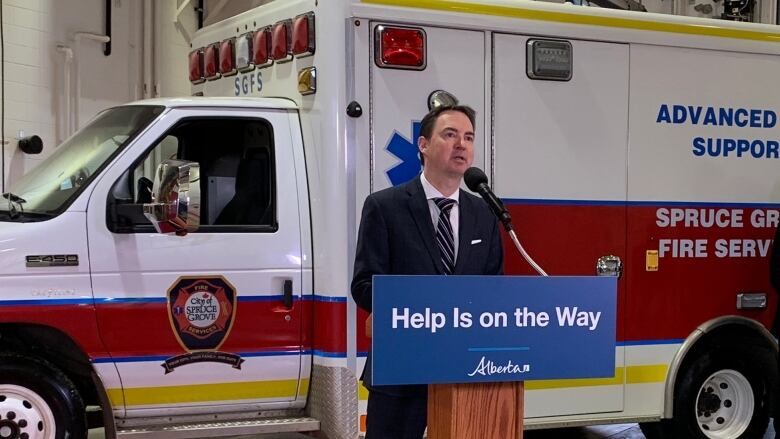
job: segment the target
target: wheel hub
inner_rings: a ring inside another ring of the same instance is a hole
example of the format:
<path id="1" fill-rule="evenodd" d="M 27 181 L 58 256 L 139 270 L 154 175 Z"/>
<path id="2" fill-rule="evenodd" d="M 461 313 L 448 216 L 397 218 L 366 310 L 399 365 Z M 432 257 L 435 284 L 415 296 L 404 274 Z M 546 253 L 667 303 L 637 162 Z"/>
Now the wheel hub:
<path id="1" fill-rule="evenodd" d="M 13 439 L 18 438 L 19 432 L 19 427 L 16 422 L 8 420 L 0 420 L 0 439 Z"/>
<path id="2" fill-rule="evenodd" d="M 700 395 L 697 410 L 700 416 L 705 413 L 710 412 L 716 412 L 720 409 L 722 401 L 720 397 L 711 386 L 707 386 Z"/>
<path id="3" fill-rule="evenodd" d="M 0 388 L 0 439 L 49 439 L 54 437 L 55 425 L 53 413 L 47 403 L 37 393 L 26 387 L 2 384 Z"/>
<path id="4" fill-rule="evenodd" d="M 755 405 L 753 390 L 750 383 L 744 375 L 736 370 L 725 369 L 714 373 L 705 380 L 699 391 L 696 403 L 696 415 L 700 429 L 705 436 L 712 439 L 728 439 L 738 437 L 746 431 L 752 419 Z"/>

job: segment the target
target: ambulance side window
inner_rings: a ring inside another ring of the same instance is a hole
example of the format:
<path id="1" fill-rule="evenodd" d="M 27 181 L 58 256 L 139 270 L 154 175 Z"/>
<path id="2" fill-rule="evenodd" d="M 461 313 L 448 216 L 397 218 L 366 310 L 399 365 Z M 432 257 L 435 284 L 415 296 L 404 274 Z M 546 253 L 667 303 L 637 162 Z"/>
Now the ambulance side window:
<path id="1" fill-rule="evenodd" d="M 116 184 L 112 194 L 121 193 L 123 188 L 130 193 L 124 198 L 132 200 L 131 205 L 138 207 L 149 202 L 156 168 L 165 159 L 177 159 L 197 162 L 200 166 L 201 225 L 197 232 L 242 232 L 271 233 L 277 231 L 273 130 L 271 124 L 263 119 L 233 118 L 189 118 L 181 121 L 164 135 Z M 153 230 L 149 221 L 135 214 L 122 217 L 122 211 L 127 209 L 118 209 L 117 222 L 121 225 L 112 227 L 111 217 L 108 222 L 110 230 L 120 233 L 147 232 Z"/>

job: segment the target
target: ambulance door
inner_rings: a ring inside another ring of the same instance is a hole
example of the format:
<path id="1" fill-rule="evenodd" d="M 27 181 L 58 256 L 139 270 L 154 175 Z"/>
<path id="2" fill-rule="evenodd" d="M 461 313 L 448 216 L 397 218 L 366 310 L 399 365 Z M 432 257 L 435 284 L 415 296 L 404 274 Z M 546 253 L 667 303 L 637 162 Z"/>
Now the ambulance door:
<path id="1" fill-rule="evenodd" d="M 226 411 L 284 408 L 305 403 L 305 392 L 300 389 L 302 342 L 301 290 L 312 286 L 303 276 L 302 263 L 306 254 L 309 218 L 305 200 L 306 181 L 297 117 L 285 110 L 196 108 L 171 110 L 159 123 L 166 127 L 148 134 L 107 171 L 89 204 L 89 243 L 100 332 L 109 354 L 94 361 L 115 363 L 121 378 L 121 387 L 107 388 L 113 407 L 126 407 L 128 417 L 143 416 L 216 413 Z M 200 164 L 201 225 L 197 231 L 183 236 L 157 233 L 138 208 L 149 199 L 149 190 L 158 163 L 171 158 Z"/>
<path id="2" fill-rule="evenodd" d="M 587 41 L 539 39 L 518 35 L 495 34 L 494 41 L 495 157 L 494 166 L 495 191 L 504 200 L 511 212 L 519 238 L 530 255 L 549 275 L 595 275 L 597 262 L 601 257 L 614 256 L 626 261 L 626 237 L 628 85 L 628 45 Z M 614 378 L 531 382 L 526 383 L 526 418 L 622 411 L 624 402 L 624 382 L 631 372 L 624 369 L 622 313 L 625 280 L 622 276 L 618 283 L 618 308 L 616 364 Z M 506 246 L 506 273 L 511 274 L 535 274 L 511 246 Z"/>
<path id="3" fill-rule="evenodd" d="M 421 169 L 418 156 L 417 141 L 421 119 L 428 111 L 428 100 L 432 93 L 441 90 L 449 93 L 461 103 L 473 107 L 477 113 L 474 166 L 484 167 L 484 139 L 487 135 L 485 105 L 485 38 L 482 32 L 449 29 L 436 27 L 397 25 L 391 23 L 371 22 L 371 38 L 369 62 L 370 88 L 371 158 L 364 163 L 370 163 L 370 169 L 359 170 L 359 178 L 369 171 L 369 184 L 365 185 L 375 191 L 406 182 L 417 175 Z M 415 68 L 404 68 L 382 62 L 382 32 L 417 31 L 422 40 L 424 56 L 423 65 Z"/>

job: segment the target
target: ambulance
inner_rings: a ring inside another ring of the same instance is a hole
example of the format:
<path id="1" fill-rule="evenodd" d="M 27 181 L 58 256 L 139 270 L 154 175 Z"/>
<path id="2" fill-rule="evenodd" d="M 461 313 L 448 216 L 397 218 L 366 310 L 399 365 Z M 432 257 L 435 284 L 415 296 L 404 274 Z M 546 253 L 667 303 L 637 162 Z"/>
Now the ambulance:
<path id="1" fill-rule="evenodd" d="M 433 106 L 459 102 L 477 109 L 475 160 L 510 210 L 519 239 L 538 264 L 551 275 L 618 276 L 617 343 L 613 378 L 526 382 L 525 425 L 527 429 L 637 422 L 649 438 L 761 438 L 775 403 L 778 345 L 768 330 L 775 320 L 776 295 L 769 283 L 769 256 L 780 213 L 780 86 L 780 30 L 773 26 L 517 0 L 278 0 L 197 31 L 188 60 L 193 97 L 149 100 L 107 109 L 59 147 L 43 163 L 9 187 L 0 202 L 0 439 L 84 437 L 86 427 L 103 424 L 107 437 L 209 437 L 298 431 L 334 439 L 355 438 L 364 432 L 367 393 L 359 380 L 370 343 L 363 330 L 366 314 L 357 309 L 349 293 L 360 212 L 366 195 L 413 178 L 420 170 L 416 141 L 422 116 Z M 506 274 L 536 275 L 506 238 Z"/>

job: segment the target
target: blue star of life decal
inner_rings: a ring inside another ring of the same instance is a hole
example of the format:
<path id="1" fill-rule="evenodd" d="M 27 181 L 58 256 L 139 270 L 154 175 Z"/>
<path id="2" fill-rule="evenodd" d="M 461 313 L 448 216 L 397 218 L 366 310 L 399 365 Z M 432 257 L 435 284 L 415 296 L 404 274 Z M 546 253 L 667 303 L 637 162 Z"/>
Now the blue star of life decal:
<path id="1" fill-rule="evenodd" d="M 409 139 L 395 131 L 387 144 L 385 149 L 396 157 L 402 161 L 395 166 L 385 172 L 386 173 L 392 185 L 395 186 L 410 180 L 419 174 L 421 167 L 421 163 L 418 154 L 417 140 L 420 135 L 421 122 L 417 121 L 412 121 L 411 133 L 412 131 L 411 142 Z"/>

